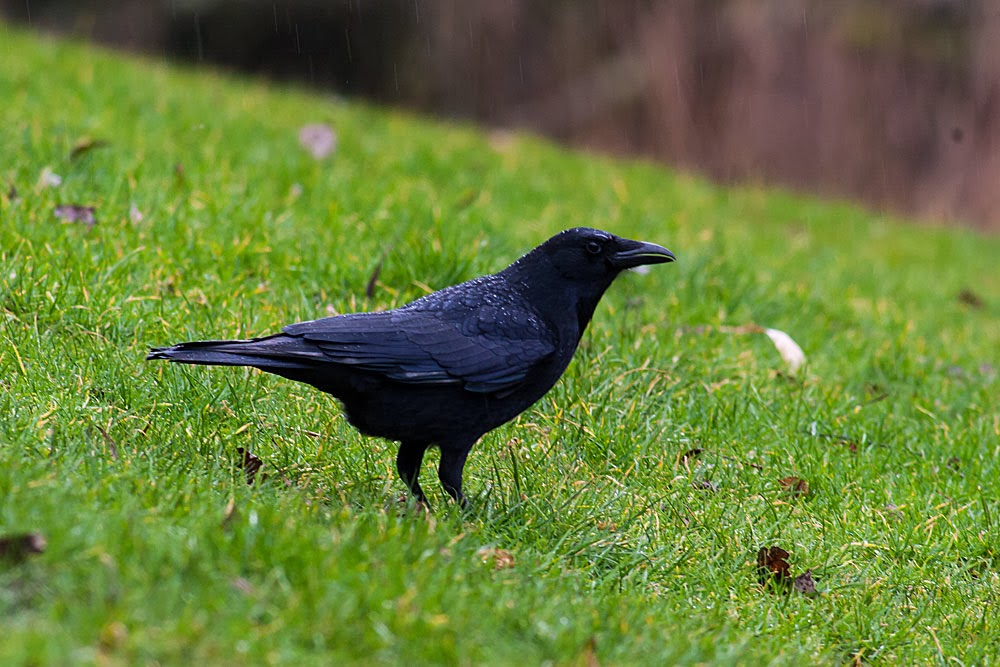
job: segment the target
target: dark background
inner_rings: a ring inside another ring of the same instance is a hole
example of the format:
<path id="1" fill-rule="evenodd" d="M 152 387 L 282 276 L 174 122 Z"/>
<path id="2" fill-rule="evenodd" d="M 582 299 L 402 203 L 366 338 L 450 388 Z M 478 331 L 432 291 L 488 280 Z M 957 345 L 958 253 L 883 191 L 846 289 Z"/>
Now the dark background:
<path id="1" fill-rule="evenodd" d="M 470 119 L 490 126 L 525 128 L 569 144 L 614 154 L 648 156 L 722 181 L 779 184 L 824 195 L 859 199 L 873 206 L 929 219 L 1000 230 L 1000 4 L 990 0 L 349 0 L 108 0 L 104 1 L 0 0 L 0 10 L 9 20 L 130 49 L 288 80 L 449 118 Z"/>

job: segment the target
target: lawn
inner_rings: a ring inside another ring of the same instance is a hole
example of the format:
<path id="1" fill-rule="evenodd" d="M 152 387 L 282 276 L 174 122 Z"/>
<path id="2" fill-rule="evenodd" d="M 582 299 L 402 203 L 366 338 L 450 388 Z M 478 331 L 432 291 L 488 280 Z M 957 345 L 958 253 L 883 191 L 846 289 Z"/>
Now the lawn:
<path id="1" fill-rule="evenodd" d="M 1000 238 L 900 221 L 852 205 L 757 188 L 723 188 L 662 167 L 568 152 L 531 137 L 442 124 L 313 93 L 129 58 L 0 26 L 0 538 L 0 663 L 7 665 L 282 664 L 995 664 L 1000 653 L 1000 270 Z M 438 288 L 502 268 L 559 229 L 589 225 L 670 247 L 679 261 L 620 278 L 603 300 L 573 364 L 556 388 L 519 419 L 483 437 L 466 466 L 467 515 L 450 504 L 425 463 L 433 515 L 407 504 L 394 470 L 394 444 L 358 435 L 328 395 L 251 370 L 171 366 L 143 361 L 148 347 L 199 338 L 254 336 L 330 313 L 394 307 Z M 318 122 L 336 131 L 336 150 L 318 159 L 299 144 L 300 127 Z M 802 347 L 808 363 L 794 372 L 759 326 L 785 331 Z M 239 448 L 264 464 L 249 485 Z M 758 568 L 758 551 L 772 546 L 788 553 Z M 46 541 L 41 554 L 16 541 L 27 533 Z"/>

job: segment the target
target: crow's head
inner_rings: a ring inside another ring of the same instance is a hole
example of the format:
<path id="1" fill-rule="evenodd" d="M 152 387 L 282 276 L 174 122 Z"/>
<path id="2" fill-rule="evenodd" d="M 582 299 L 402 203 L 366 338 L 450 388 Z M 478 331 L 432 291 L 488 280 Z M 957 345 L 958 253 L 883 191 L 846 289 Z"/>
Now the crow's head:
<path id="1" fill-rule="evenodd" d="M 530 300 L 535 307 L 556 322 L 565 322 L 560 312 L 569 307 L 575 315 L 573 319 L 577 336 L 585 329 L 597 304 L 606 290 L 623 270 L 645 265 L 672 262 L 675 258 L 670 251 L 659 245 L 622 238 L 601 230 L 580 227 L 566 230 L 554 236 L 521 258 L 500 274 Z"/>
<path id="2" fill-rule="evenodd" d="M 672 262 L 676 258 L 668 249 L 655 244 L 622 238 L 601 230 L 580 227 L 564 231 L 548 240 L 539 248 L 563 277 L 575 280 L 593 280 L 610 283 L 622 270 L 644 265 Z"/>

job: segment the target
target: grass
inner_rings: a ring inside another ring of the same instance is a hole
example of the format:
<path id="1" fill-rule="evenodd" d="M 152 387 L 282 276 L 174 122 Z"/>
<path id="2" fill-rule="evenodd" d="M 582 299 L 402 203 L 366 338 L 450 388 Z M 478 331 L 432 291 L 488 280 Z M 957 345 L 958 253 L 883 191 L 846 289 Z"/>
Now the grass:
<path id="1" fill-rule="evenodd" d="M 43 555 L 0 561 L 0 661 L 4 664 L 673 664 L 989 664 L 1000 651 L 1000 418 L 997 407 L 1000 336 L 1000 238 L 903 223 L 855 207 L 757 188 L 726 189 L 652 165 L 569 153 L 528 137 L 484 134 L 303 92 L 137 60 L 1 28 L 5 58 L 0 58 L 0 186 L 17 190 L 0 199 L 0 535 L 40 532 L 48 543 Z M 277 378 L 246 370 L 171 367 L 142 361 L 148 347 L 194 338 L 250 336 L 331 312 L 389 308 L 434 289 L 502 267 L 555 231 L 585 224 L 665 244 L 680 261 L 620 279 L 605 298 L 566 378 L 522 418 L 487 435 L 472 452 L 465 480 L 475 510 L 463 517 L 430 482 L 437 513 L 425 517 L 401 502 L 392 444 L 357 435 L 328 396 Z M 793 576 L 811 569 L 819 596 L 761 587 L 754 561 L 759 547 L 785 547 Z M 806 350 L 808 366 L 791 375 L 766 336 L 731 332 L 752 323 L 787 331 Z M 327 122 L 339 135 L 336 155 L 317 161 L 297 144 L 298 128 Z M 269 480 L 249 486 L 237 461 L 240 446 L 260 456 Z M 96 207 L 96 225 L 62 223 L 52 209 L 70 203 Z M 808 482 L 808 495 L 793 495 L 778 481 L 792 475 Z M 108 142 L 70 159 L 72 148 L 86 138 Z M 380 260 L 383 264 L 371 298 L 365 288 Z"/>

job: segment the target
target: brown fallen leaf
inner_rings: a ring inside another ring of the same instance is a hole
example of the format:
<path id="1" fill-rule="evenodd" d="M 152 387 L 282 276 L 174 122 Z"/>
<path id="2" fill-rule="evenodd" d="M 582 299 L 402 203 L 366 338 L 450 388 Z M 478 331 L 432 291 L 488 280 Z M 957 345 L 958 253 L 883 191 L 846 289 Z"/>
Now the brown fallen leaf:
<path id="1" fill-rule="evenodd" d="M 93 227 L 96 222 L 96 211 L 95 207 L 75 204 L 63 204 L 55 207 L 54 211 L 54 215 L 65 223 L 79 223 L 87 225 L 88 228 Z"/>
<path id="2" fill-rule="evenodd" d="M 792 591 L 809 596 L 817 595 L 811 569 L 793 578 L 790 572 L 790 566 L 788 562 L 789 553 L 785 550 L 776 546 L 761 548 L 758 552 L 756 562 L 759 582 L 764 587 L 769 589 L 771 593 L 783 592 L 787 594 Z"/>
<path id="3" fill-rule="evenodd" d="M 970 289 L 964 287 L 956 296 L 957 301 L 962 304 L 978 310 L 984 308 L 984 301 L 979 295 Z"/>
<path id="4" fill-rule="evenodd" d="M 505 569 L 513 567 L 515 561 L 511 552 L 506 550 L 492 547 L 483 547 L 476 551 L 476 554 L 484 564 L 492 563 L 494 569 L 499 570 Z"/>
<path id="5" fill-rule="evenodd" d="M 787 558 L 791 554 L 777 546 L 762 547 L 758 552 L 756 560 L 759 580 L 762 586 L 766 586 L 770 583 L 782 584 L 788 581 L 790 567 Z"/>
<path id="6" fill-rule="evenodd" d="M 263 461 L 248 450 L 242 447 L 238 447 L 236 451 L 241 457 L 241 464 L 246 476 L 248 486 L 252 485 L 256 478 L 257 473 L 263 465 Z"/>
<path id="7" fill-rule="evenodd" d="M 93 150 L 99 148 L 107 147 L 110 143 L 104 140 L 85 137 L 77 141 L 71 150 L 69 157 L 71 161 L 79 158 Z"/>
<path id="8" fill-rule="evenodd" d="M 811 569 L 807 569 L 804 573 L 794 578 L 792 588 L 796 592 L 804 595 L 813 596 L 817 595 L 814 581 L 811 573 Z"/>
<path id="9" fill-rule="evenodd" d="M 596 654 L 596 639 L 593 635 L 587 640 L 582 654 L 575 663 L 584 667 L 600 667 L 600 663 Z"/>
<path id="10" fill-rule="evenodd" d="M 809 484 L 804 480 L 794 476 L 790 476 L 778 480 L 779 485 L 781 486 L 782 490 L 793 496 L 805 496 L 809 494 Z"/>
<path id="11" fill-rule="evenodd" d="M 15 534 L 0 536 L 0 559 L 15 563 L 20 563 L 30 556 L 43 553 L 47 545 L 45 538 L 39 533 L 29 533 Z"/>
<path id="12" fill-rule="evenodd" d="M 679 463 L 684 465 L 688 464 L 696 459 L 703 453 L 703 449 L 699 448 L 692 448 L 680 455 L 679 459 Z"/>

